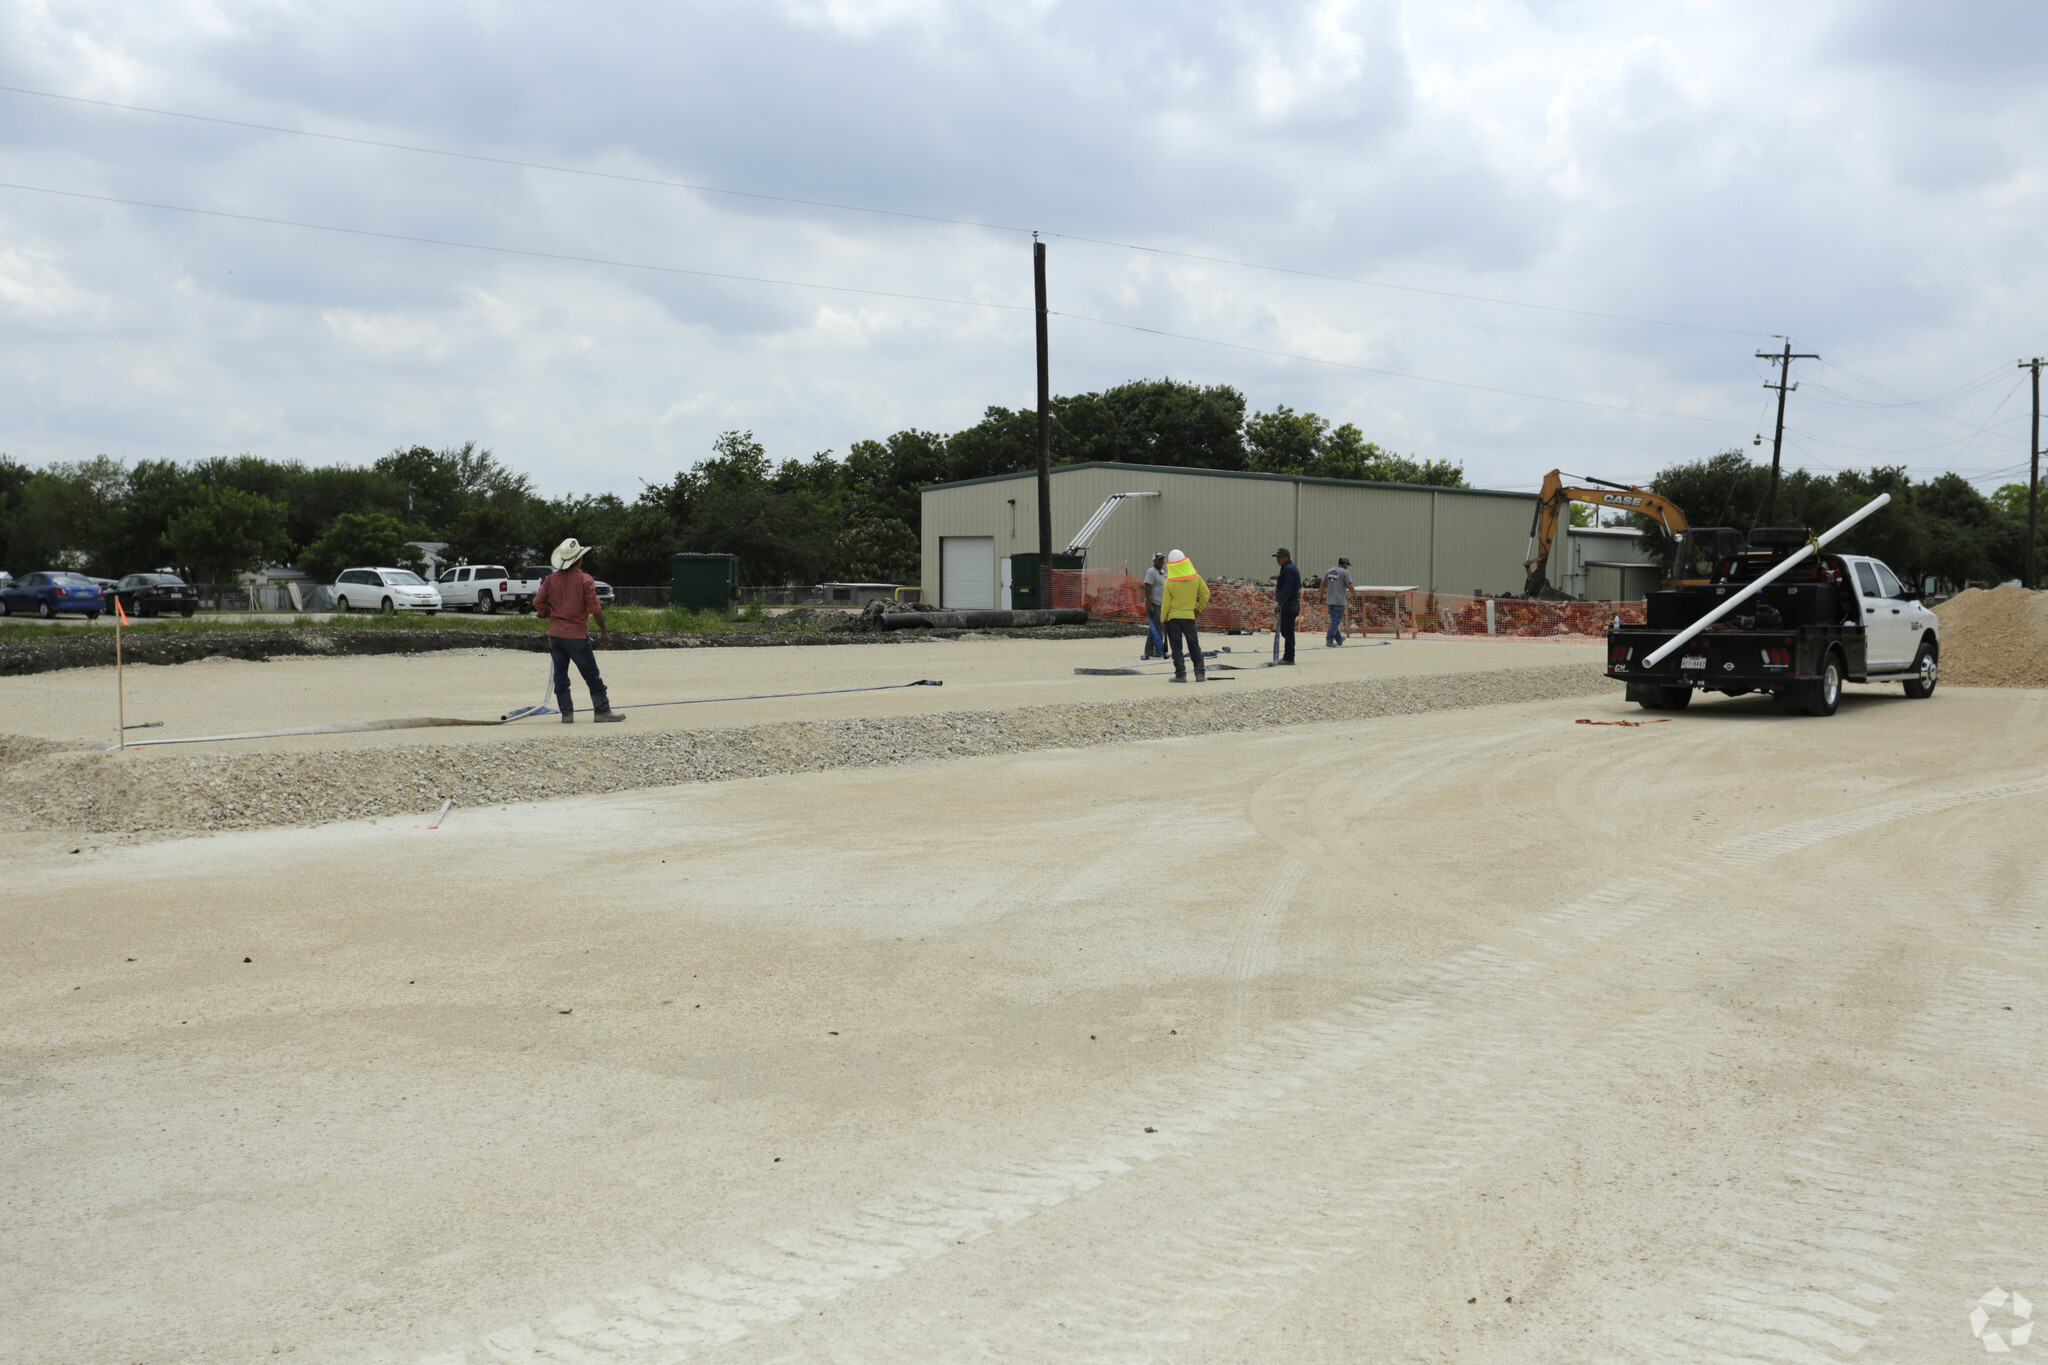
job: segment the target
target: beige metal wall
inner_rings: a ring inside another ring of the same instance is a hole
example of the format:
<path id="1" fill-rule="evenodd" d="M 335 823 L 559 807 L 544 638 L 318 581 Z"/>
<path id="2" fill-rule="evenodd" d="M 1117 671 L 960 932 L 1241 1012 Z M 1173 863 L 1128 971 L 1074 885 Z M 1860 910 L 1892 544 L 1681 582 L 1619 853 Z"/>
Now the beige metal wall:
<path id="1" fill-rule="evenodd" d="M 1457 593 L 1520 591 L 1534 497 L 1469 490 L 1427 490 L 1401 486 L 1235 476 L 1213 472 L 1105 465 L 1057 468 L 1052 472 L 1053 548 L 1061 551 L 1104 500 L 1114 493 L 1156 491 L 1160 497 L 1124 500 L 1093 540 L 1086 557 L 1089 568 L 1118 567 L 1141 575 L 1153 551 L 1184 550 L 1204 574 L 1259 581 L 1274 575 L 1273 549 L 1291 547 L 1305 574 L 1319 574 L 1346 553 L 1360 584 L 1399 584 Z M 934 486 L 922 494 L 923 591 L 928 600 L 939 599 L 939 537 L 993 534 L 998 556 L 1037 551 L 1036 476 L 1026 474 L 983 482 Z M 1553 553 L 1553 581 L 1566 560 L 1562 535 Z"/>

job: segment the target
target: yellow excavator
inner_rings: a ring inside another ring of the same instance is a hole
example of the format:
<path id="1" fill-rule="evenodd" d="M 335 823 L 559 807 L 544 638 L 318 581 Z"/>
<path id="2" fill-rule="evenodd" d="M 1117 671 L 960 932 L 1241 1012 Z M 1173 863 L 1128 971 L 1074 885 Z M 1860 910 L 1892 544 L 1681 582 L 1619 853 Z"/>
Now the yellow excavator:
<path id="1" fill-rule="evenodd" d="M 1669 499 L 1643 488 L 1580 476 L 1584 486 L 1568 485 L 1561 470 L 1552 470 L 1544 480 L 1532 522 L 1529 557 L 1525 562 L 1524 598 L 1566 599 L 1568 595 L 1548 583 L 1547 568 L 1554 541 L 1569 504 L 1578 503 L 1638 514 L 1661 524 L 1675 550 L 1662 584 L 1666 589 L 1710 583 L 1719 560 L 1741 553 L 1747 541 L 1742 531 L 1726 527 L 1692 528 L 1682 510 Z"/>

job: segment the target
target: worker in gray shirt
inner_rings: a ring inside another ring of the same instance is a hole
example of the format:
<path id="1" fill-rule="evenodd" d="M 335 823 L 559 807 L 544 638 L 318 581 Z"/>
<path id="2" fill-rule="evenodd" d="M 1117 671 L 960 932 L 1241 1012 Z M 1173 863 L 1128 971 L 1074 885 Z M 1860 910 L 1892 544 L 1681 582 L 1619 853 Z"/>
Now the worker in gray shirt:
<path id="1" fill-rule="evenodd" d="M 1164 553 L 1155 553 L 1143 580 L 1145 592 L 1149 626 L 1148 640 L 1143 659 L 1165 658 L 1167 654 L 1160 615 L 1163 591 L 1166 581 Z"/>
<path id="2" fill-rule="evenodd" d="M 1328 620 L 1326 635 L 1326 647 L 1338 646 L 1343 642 L 1341 629 L 1353 583 L 1349 558 L 1340 556 L 1336 566 L 1325 572 L 1324 579 Z"/>

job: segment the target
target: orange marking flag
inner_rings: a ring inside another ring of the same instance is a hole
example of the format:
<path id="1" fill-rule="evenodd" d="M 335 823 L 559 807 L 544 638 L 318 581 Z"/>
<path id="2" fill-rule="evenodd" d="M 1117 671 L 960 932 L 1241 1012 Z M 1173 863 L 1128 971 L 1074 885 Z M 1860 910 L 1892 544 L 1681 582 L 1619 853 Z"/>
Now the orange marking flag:
<path id="1" fill-rule="evenodd" d="M 128 620 L 123 609 L 120 599 L 116 597 L 114 605 L 115 605 L 117 618 L 122 625 L 128 624 Z"/>

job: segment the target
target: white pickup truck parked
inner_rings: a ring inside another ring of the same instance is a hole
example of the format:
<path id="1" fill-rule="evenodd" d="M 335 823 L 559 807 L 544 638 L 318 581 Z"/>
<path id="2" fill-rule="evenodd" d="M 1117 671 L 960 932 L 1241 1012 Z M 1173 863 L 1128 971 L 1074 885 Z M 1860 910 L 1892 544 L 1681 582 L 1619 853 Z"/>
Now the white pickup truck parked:
<path id="1" fill-rule="evenodd" d="M 486 614 L 495 613 L 501 606 L 519 609 L 532 595 L 533 588 L 511 578 L 502 565 L 465 565 L 444 571 L 436 582 L 444 606 L 463 611 L 480 611 Z"/>

